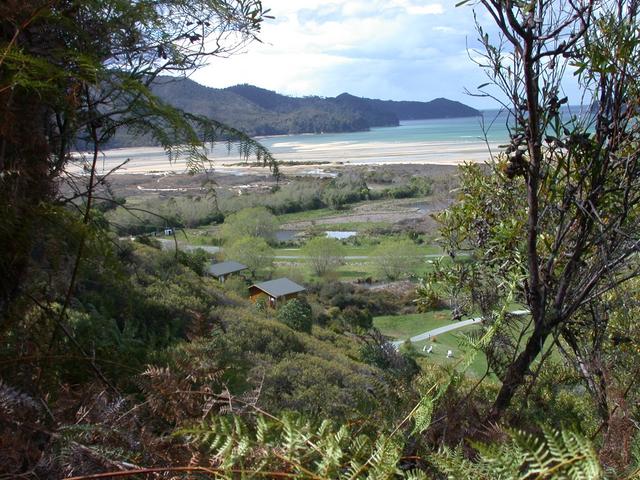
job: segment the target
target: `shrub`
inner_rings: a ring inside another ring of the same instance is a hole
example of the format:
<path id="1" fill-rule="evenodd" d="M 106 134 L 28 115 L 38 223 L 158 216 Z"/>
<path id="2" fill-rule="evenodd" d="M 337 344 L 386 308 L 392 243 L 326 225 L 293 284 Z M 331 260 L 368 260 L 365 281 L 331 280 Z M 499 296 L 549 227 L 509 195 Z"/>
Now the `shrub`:
<path id="1" fill-rule="evenodd" d="M 219 210 L 215 198 L 196 196 L 194 197 L 174 197 L 167 199 L 147 199 L 131 205 L 121 202 L 117 208 L 109 209 L 105 214 L 106 219 L 114 225 L 119 235 L 149 233 L 168 227 L 186 227 L 191 228 L 203 225 L 222 222 L 225 218 Z M 133 208 L 129 212 L 128 208 Z"/>
<path id="2" fill-rule="evenodd" d="M 200 276 L 204 275 L 205 271 L 205 265 L 209 259 L 209 254 L 202 249 L 198 248 L 191 252 L 188 252 L 180 250 L 176 253 L 179 263 L 191 269 Z"/>
<path id="3" fill-rule="evenodd" d="M 343 263 L 345 255 L 344 251 L 344 247 L 338 240 L 325 237 L 317 237 L 308 241 L 302 250 L 303 254 L 308 257 L 310 263 L 314 273 L 319 276 L 325 275 L 333 271 Z"/>
<path id="4" fill-rule="evenodd" d="M 392 280 L 395 280 L 409 274 L 423 261 L 416 245 L 411 240 L 387 240 L 382 243 L 375 249 L 374 256 L 375 266 L 379 276 Z"/>
<path id="5" fill-rule="evenodd" d="M 393 372 L 396 376 L 409 380 L 419 373 L 420 369 L 415 360 L 410 356 L 401 353 L 377 330 L 375 329 L 360 338 L 363 342 L 360 349 L 360 357 L 363 362 L 381 369 L 387 371 Z"/>
<path id="6" fill-rule="evenodd" d="M 323 202 L 331 208 L 338 209 L 342 208 L 345 204 L 352 203 L 369 198 L 369 189 L 363 177 L 359 175 L 351 173 L 352 174 L 342 174 L 332 180 L 327 186 L 323 192 L 322 197 Z"/>
<path id="7" fill-rule="evenodd" d="M 265 294 L 261 294 L 256 300 L 254 305 L 256 310 L 259 312 L 266 312 L 269 304 L 267 296 Z"/>
<path id="8" fill-rule="evenodd" d="M 247 282 L 242 276 L 238 275 L 232 275 L 226 279 L 222 286 L 224 291 L 229 293 L 233 293 L 241 298 L 248 298 L 248 287 Z"/>
<path id="9" fill-rule="evenodd" d="M 323 284 L 319 291 L 319 300 L 328 306 L 335 307 L 342 310 L 350 306 L 368 310 L 373 316 L 394 314 L 404 306 L 412 304 L 411 299 L 382 290 L 373 291 L 362 288 L 358 288 L 351 284 L 336 282 Z"/>
<path id="10" fill-rule="evenodd" d="M 275 238 L 275 233 L 279 225 L 277 218 L 269 211 L 264 206 L 244 209 L 226 217 L 221 232 L 221 236 L 227 241 L 234 239 L 245 237 L 258 237 L 270 242 Z"/>
<path id="11" fill-rule="evenodd" d="M 373 327 L 373 318 L 370 312 L 366 309 L 361 309 L 352 305 L 349 305 L 342 311 L 341 316 L 344 323 L 347 328 L 353 330 L 361 329 L 368 330 Z"/>
<path id="12" fill-rule="evenodd" d="M 273 250 L 262 237 L 240 237 L 229 241 L 225 247 L 225 257 L 229 260 L 234 260 L 245 264 L 251 272 L 254 277 L 259 270 L 270 270 L 273 266 Z"/>
<path id="13" fill-rule="evenodd" d="M 313 316 L 311 307 L 306 300 L 294 298 L 295 299 L 290 300 L 279 308 L 277 314 L 277 319 L 295 330 L 309 333 L 311 332 Z"/>

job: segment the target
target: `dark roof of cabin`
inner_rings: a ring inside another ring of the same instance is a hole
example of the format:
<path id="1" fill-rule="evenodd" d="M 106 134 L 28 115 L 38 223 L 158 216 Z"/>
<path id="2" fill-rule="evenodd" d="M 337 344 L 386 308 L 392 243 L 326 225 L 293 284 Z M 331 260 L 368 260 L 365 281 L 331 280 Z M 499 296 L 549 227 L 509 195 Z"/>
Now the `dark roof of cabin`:
<path id="1" fill-rule="evenodd" d="M 235 261 L 226 261 L 224 262 L 218 263 L 210 265 L 208 272 L 211 275 L 216 276 L 220 276 L 244 270 L 248 268 L 247 266 Z"/>
<path id="2" fill-rule="evenodd" d="M 286 278 L 280 278 L 278 279 L 272 280 L 256 284 L 252 286 L 257 288 L 276 298 L 287 295 L 300 292 L 305 290 L 305 288 Z"/>

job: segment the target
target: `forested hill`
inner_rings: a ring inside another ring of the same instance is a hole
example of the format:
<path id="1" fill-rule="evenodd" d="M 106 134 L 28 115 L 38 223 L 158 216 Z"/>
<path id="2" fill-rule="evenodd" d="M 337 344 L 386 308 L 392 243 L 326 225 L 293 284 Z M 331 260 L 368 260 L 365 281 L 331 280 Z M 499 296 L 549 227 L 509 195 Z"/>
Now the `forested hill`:
<path id="1" fill-rule="evenodd" d="M 384 112 L 388 114 L 393 114 L 398 120 L 410 120 L 427 119 L 468 117 L 481 115 L 479 111 L 461 103 L 456 101 L 452 101 L 445 98 L 438 98 L 428 102 L 412 101 L 402 101 L 382 100 L 363 98 L 354 96 L 347 93 L 343 93 L 334 99 L 329 99 L 338 103 L 352 108 L 358 111 Z"/>
<path id="2" fill-rule="evenodd" d="M 162 99 L 190 113 L 202 114 L 242 130 L 253 136 L 258 135 L 361 131 L 378 126 L 397 126 L 400 120 L 478 116 L 478 111 L 460 103 L 441 98 L 429 102 L 387 101 L 363 98 L 344 93 L 334 98 L 316 97 L 291 97 L 247 84 L 220 89 L 206 87 L 191 80 L 160 77 L 153 86 L 154 92 Z M 110 146 L 128 146 L 146 144 L 148 139 L 135 139 L 126 135 L 118 135 Z"/>

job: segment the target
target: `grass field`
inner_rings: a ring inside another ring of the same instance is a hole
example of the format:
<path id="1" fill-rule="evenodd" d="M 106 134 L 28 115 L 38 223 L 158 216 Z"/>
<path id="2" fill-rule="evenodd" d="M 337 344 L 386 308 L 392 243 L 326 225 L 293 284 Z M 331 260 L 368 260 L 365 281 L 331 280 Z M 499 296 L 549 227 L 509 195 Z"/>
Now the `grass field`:
<path id="1" fill-rule="evenodd" d="M 302 221 L 309 221 L 338 215 L 340 213 L 335 210 L 328 208 L 322 208 L 320 209 L 303 211 L 279 215 L 278 218 L 281 224 Z"/>
<path id="2" fill-rule="evenodd" d="M 374 326 L 384 334 L 396 340 L 403 340 L 421 333 L 453 323 L 449 310 L 443 309 L 427 313 L 390 316 L 382 316 L 374 318 Z M 460 348 L 460 338 L 462 334 L 472 332 L 478 329 L 477 325 L 442 334 L 428 341 L 417 342 L 412 344 L 421 355 L 424 346 L 434 346 L 431 354 L 424 354 L 418 362 L 436 362 L 442 365 L 456 365 L 464 354 Z M 487 364 L 484 355 L 479 354 L 469 368 L 468 373 L 477 377 L 481 376 L 485 373 Z M 447 358 L 447 350 L 452 350 L 455 358 Z"/>
<path id="3" fill-rule="evenodd" d="M 349 260 L 334 272 L 327 274 L 325 278 L 318 278 L 308 264 L 306 259 L 302 258 L 294 259 L 276 259 L 276 271 L 273 276 L 281 274 L 287 276 L 286 272 L 294 271 L 297 278 L 301 281 L 308 283 L 312 283 L 332 281 L 350 281 L 358 279 L 365 279 L 370 277 L 376 281 L 386 281 L 386 278 L 381 278 L 377 271 L 376 266 L 373 262 L 366 259 L 357 259 Z M 415 279 L 426 274 L 430 270 L 430 266 L 426 261 L 410 272 Z"/>
<path id="4" fill-rule="evenodd" d="M 422 313 L 402 315 L 381 316 L 374 318 L 374 326 L 379 329 L 382 333 L 396 339 L 402 340 L 429 330 L 447 325 L 452 323 L 450 311 L 445 309 L 426 313 Z"/>
<path id="5" fill-rule="evenodd" d="M 441 365 L 461 366 L 466 361 L 462 358 L 468 354 L 472 354 L 472 352 L 464 352 L 460 347 L 460 342 L 462 335 L 471 333 L 479 328 L 475 325 L 469 327 L 439 335 L 431 342 L 426 341 L 413 343 L 416 350 L 422 354 L 424 346 L 432 345 L 433 349 L 431 354 L 424 354 L 419 359 L 419 363 L 435 362 Z M 478 378 L 484 375 L 487 369 L 487 363 L 486 358 L 483 353 L 478 353 L 467 370 L 467 374 Z M 452 350 L 454 354 L 454 358 L 447 358 L 447 350 Z"/>
<path id="6" fill-rule="evenodd" d="M 343 245 L 343 249 L 345 256 L 349 257 L 356 256 L 374 256 L 378 245 L 376 244 L 367 242 L 357 245 L 347 244 Z M 303 249 L 299 248 L 284 247 L 282 248 L 274 248 L 274 256 L 300 256 L 304 255 Z M 437 246 L 424 244 L 417 247 L 420 255 L 443 255 L 442 250 Z"/>
<path id="7" fill-rule="evenodd" d="M 374 326 L 384 334 L 393 339 L 403 341 L 418 334 L 453 323 L 448 310 L 438 310 L 430 313 L 389 316 L 382 316 L 374 318 Z M 479 330 L 479 325 L 474 325 L 438 335 L 430 340 L 412 343 L 412 346 L 422 355 L 418 358 L 419 363 L 430 362 L 436 362 L 442 365 L 456 365 L 465 354 L 460 347 L 460 340 L 463 335 L 472 333 Z M 466 372 L 478 378 L 486 373 L 487 363 L 484 354 L 478 354 Z M 519 334 L 522 327 L 528 324 L 529 317 L 519 317 L 522 324 L 513 324 L 512 328 L 506 331 L 515 338 Z M 423 347 L 432 345 L 434 347 L 431 354 L 422 354 Z M 549 358 L 553 361 L 560 361 L 560 354 L 555 350 Z M 512 304 L 508 310 L 523 310 L 523 305 Z M 553 341 L 549 339 L 545 344 L 544 352 L 551 348 Z M 522 339 L 521 347 L 530 334 L 530 329 L 527 329 Z M 454 353 L 454 358 L 450 359 L 445 356 L 450 348 Z M 486 377 L 490 380 L 497 381 L 493 375 Z M 534 364 L 539 361 L 540 355 Z"/>

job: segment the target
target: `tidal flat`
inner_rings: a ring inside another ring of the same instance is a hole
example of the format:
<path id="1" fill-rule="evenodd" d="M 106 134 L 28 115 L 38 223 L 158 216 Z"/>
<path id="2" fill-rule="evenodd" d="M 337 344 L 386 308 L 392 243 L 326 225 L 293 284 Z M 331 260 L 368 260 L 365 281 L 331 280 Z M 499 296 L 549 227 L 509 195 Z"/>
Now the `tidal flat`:
<path id="1" fill-rule="evenodd" d="M 386 142 L 319 142 L 317 137 L 310 143 L 290 142 L 284 137 L 277 141 L 266 145 L 274 157 L 280 164 L 280 170 L 286 174 L 322 176 L 333 168 L 349 165 L 356 166 L 409 164 L 456 165 L 466 162 L 484 162 L 497 150 L 498 144 L 488 144 L 480 141 Z M 165 151 L 159 147 L 138 147 L 107 150 L 102 152 L 97 165 L 99 174 L 105 174 L 115 169 L 115 174 L 152 174 L 187 173 L 189 166 L 186 157 L 170 161 Z M 244 159 L 233 146 L 230 151 L 223 145 L 218 145 L 208 151 L 208 160 L 200 167 L 229 175 L 245 175 L 268 169 L 255 166 L 255 158 Z M 77 154 L 73 163 L 68 170 L 72 173 L 83 173 L 83 164 L 88 161 L 88 155 Z"/>

